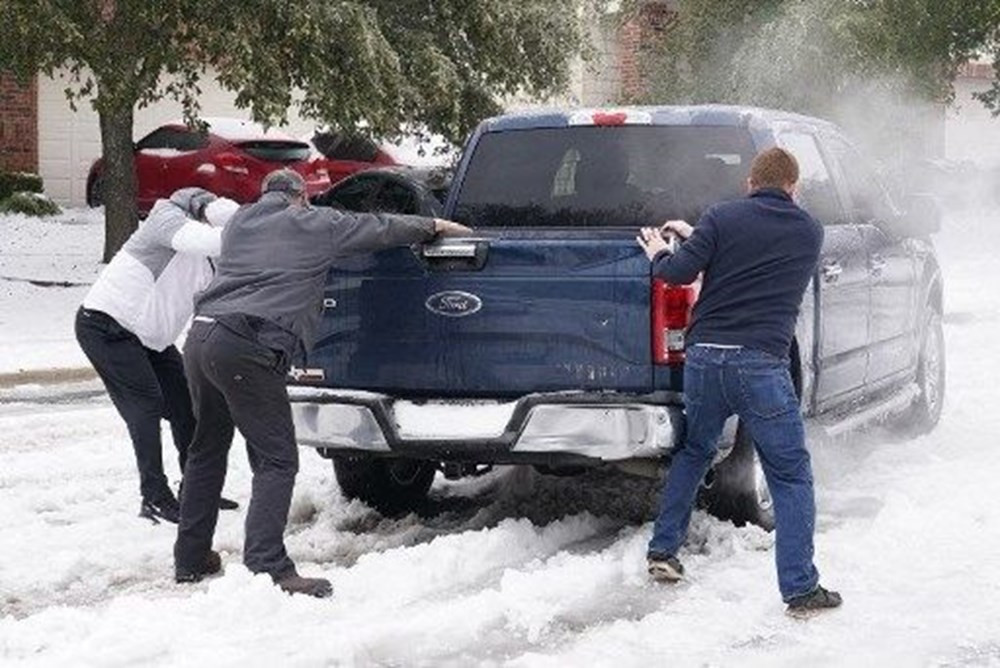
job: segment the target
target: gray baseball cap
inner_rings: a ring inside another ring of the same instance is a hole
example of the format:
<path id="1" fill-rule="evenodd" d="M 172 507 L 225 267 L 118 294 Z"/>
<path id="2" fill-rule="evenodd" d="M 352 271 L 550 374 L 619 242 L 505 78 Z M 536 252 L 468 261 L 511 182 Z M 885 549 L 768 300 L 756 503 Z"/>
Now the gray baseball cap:
<path id="1" fill-rule="evenodd" d="M 305 190 L 305 182 L 302 176 L 296 172 L 290 169 L 279 169 L 270 173 L 263 179 L 261 189 L 262 194 L 272 192 L 282 192 L 294 195 L 302 194 Z"/>

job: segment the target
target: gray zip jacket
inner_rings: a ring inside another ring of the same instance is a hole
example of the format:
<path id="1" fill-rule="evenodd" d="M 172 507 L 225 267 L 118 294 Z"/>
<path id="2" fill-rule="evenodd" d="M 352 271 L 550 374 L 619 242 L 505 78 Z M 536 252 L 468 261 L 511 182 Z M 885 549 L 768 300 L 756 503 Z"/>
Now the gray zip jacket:
<path id="1" fill-rule="evenodd" d="M 216 200 L 215 196 L 201 188 L 186 188 L 176 192 L 168 199 L 158 200 L 147 217 L 102 272 L 82 302 L 85 308 L 101 311 L 115 319 L 122 327 L 136 335 L 142 345 L 152 350 L 161 351 L 174 343 L 192 314 L 194 295 L 208 285 L 212 275 L 212 268 L 208 258 L 219 254 L 221 229 L 195 221 L 197 207 L 206 200 Z"/>
<path id="2" fill-rule="evenodd" d="M 293 206 L 285 193 L 271 192 L 263 195 L 255 204 L 241 208 L 223 230 L 221 254 L 217 262 L 215 278 L 195 300 L 196 315 L 216 317 L 232 314 L 251 315 L 268 320 L 294 335 L 306 350 L 311 348 L 322 310 L 323 289 L 327 273 L 336 259 L 429 240 L 435 236 L 433 219 L 414 216 L 378 214 L 353 214 L 332 209 Z"/>

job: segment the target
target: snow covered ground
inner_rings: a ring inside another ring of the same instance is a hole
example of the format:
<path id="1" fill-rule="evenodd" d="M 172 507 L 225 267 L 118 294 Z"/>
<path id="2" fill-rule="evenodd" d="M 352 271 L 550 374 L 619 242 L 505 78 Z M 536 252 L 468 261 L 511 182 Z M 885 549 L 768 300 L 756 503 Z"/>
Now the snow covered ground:
<path id="1" fill-rule="evenodd" d="M 939 239 L 946 280 L 946 329 L 949 385 L 944 417 L 935 433 L 907 441 L 879 431 L 832 441 L 813 438 L 818 490 L 818 562 L 825 583 L 844 593 L 844 608 L 802 623 L 786 617 L 776 590 L 772 536 L 752 527 L 738 529 L 698 513 L 683 557 L 690 579 L 676 588 L 647 582 L 643 554 L 650 529 L 647 506 L 655 485 L 604 473 L 580 479 L 545 477 L 524 469 L 507 469 L 475 481 L 435 485 L 432 514 L 390 520 L 339 498 L 328 462 L 304 450 L 286 543 L 304 575 L 323 574 L 334 582 L 335 596 L 325 601 L 287 597 L 240 566 L 242 512 L 222 513 L 216 544 L 225 562 L 225 576 L 193 586 L 176 586 L 171 580 L 172 527 L 138 520 L 137 484 L 126 432 L 106 399 L 67 388 L 0 390 L 0 664 L 51 666 L 201 665 L 224 666 L 320 665 L 699 666 L 1000 666 L 1000 506 L 994 499 L 1000 474 L 996 339 L 1000 331 L 1000 227 L 992 214 L 952 219 Z M 60 346 L 81 288 L 34 288 L 3 283 L 0 295 L 0 352 L 57 351 L 43 361 L 82 362 Z M 233 450 L 226 491 L 245 505 L 250 484 L 241 442 Z M 45 264 L 5 257 L 0 274 L 34 271 Z M 100 241 L 89 258 L 81 249 L 78 278 L 87 279 Z M 78 225 L 59 221 L 58 233 L 70 245 Z M 40 223 L 24 223 L 24 234 L 41 235 Z M 0 219 L 5 245 L 11 221 Z"/>
<path id="2" fill-rule="evenodd" d="M 29 370 L 87 366 L 87 360 L 74 339 L 73 322 L 76 310 L 99 271 L 103 239 L 103 209 L 67 211 L 60 215 L 41 219 L 20 215 L 0 215 L 0 374 Z M 52 283 L 72 285 L 64 287 Z"/>

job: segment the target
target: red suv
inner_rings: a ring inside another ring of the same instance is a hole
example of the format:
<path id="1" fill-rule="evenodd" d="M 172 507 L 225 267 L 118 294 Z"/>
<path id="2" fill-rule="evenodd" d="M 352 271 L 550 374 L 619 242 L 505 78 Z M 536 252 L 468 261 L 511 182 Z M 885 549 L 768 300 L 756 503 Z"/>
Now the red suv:
<path id="1" fill-rule="evenodd" d="M 140 215 L 146 215 L 156 200 L 167 197 L 179 188 L 197 186 L 242 203 L 255 201 L 260 193 L 260 184 L 265 175 L 278 168 L 291 168 L 305 177 L 309 195 L 314 195 L 329 189 L 330 179 L 323 162 L 311 159 L 311 145 L 273 129 L 266 130 L 259 124 L 245 120 L 225 118 L 204 118 L 208 131 L 203 133 L 180 122 L 166 124 L 148 134 L 135 144 L 135 166 L 137 178 L 137 203 Z M 103 202 L 102 186 L 103 160 L 99 158 L 91 167 L 87 184 L 87 202 L 89 206 L 100 206 Z"/>

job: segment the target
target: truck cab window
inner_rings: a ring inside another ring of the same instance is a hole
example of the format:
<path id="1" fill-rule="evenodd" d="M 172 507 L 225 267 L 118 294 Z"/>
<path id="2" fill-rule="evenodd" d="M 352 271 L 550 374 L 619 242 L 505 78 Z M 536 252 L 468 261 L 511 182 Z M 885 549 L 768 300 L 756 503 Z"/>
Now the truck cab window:
<path id="1" fill-rule="evenodd" d="M 895 209 L 882 182 L 868 161 L 846 142 L 836 137 L 831 137 L 828 141 L 831 153 L 838 166 L 850 196 L 850 204 L 849 209 L 852 219 L 856 222 L 866 223 L 889 220 L 895 217 Z"/>
<path id="2" fill-rule="evenodd" d="M 792 153 L 799 163 L 800 173 L 798 196 L 801 204 L 812 216 L 825 225 L 842 223 L 846 222 L 830 173 L 814 137 L 803 133 L 784 133 L 778 139 L 779 145 Z"/>
<path id="3" fill-rule="evenodd" d="M 476 144 L 464 178 L 454 214 L 456 220 L 478 227 L 630 227 L 657 225 L 670 218 L 697 219 L 709 205 L 744 195 L 746 171 L 755 151 L 751 136 L 745 128 L 724 126 L 625 126 L 613 127 L 584 126 L 565 128 L 539 128 L 484 133 Z"/>

